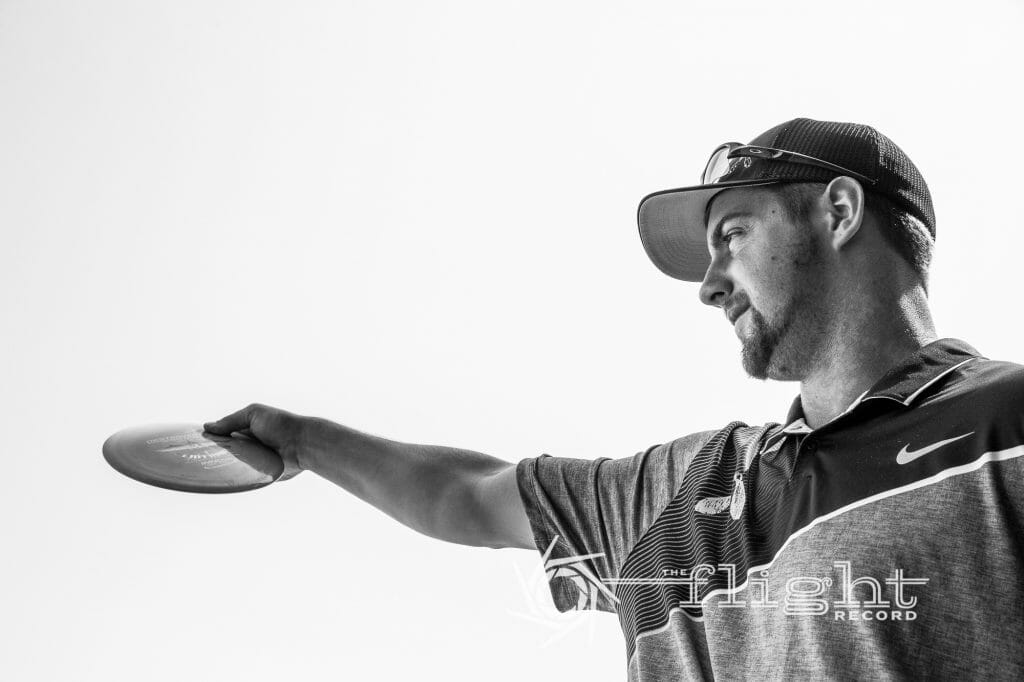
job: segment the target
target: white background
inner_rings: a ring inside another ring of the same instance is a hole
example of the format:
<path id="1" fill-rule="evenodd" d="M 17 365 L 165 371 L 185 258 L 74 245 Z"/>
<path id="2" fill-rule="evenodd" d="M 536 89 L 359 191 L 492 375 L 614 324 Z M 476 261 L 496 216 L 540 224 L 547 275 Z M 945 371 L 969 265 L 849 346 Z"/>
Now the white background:
<path id="1" fill-rule="evenodd" d="M 1023 360 L 1019 347 L 1021 44 L 1021 2 L 921 3 L 720 2 L 714 3 L 95 1 L 0 0 L 0 405 L 6 466 L 0 482 L 0 677 L 17 680 L 622 679 L 625 647 L 614 615 L 592 613 L 583 624 L 555 616 L 543 584 L 535 597 L 518 582 L 539 570 L 539 553 L 459 547 L 419 536 L 313 474 L 247 494 L 205 497 L 142 486 L 109 469 L 99 450 L 108 434 L 139 423 L 211 420 L 256 400 L 395 438 L 473 448 L 512 461 L 541 454 L 621 457 L 696 430 L 782 419 L 797 386 L 747 380 L 739 367 L 737 341 L 721 313 L 698 304 L 696 286 L 670 280 L 649 264 L 636 233 L 635 206 L 650 191 L 694 183 L 710 150 L 723 140 L 745 140 L 795 115 L 873 123 L 909 152 L 932 187 L 939 221 L 931 297 L 940 334 L 964 338 L 990 357 Z"/>

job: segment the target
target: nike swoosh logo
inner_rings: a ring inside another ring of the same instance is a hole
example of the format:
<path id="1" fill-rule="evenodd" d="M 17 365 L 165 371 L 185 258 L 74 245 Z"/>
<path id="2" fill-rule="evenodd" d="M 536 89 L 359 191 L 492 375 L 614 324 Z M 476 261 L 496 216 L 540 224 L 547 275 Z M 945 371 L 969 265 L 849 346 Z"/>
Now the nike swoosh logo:
<path id="1" fill-rule="evenodd" d="M 898 464 L 903 465 L 907 464 L 935 450 L 953 442 L 960 440 L 974 434 L 976 432 L 971 432 L 959 436 L 937 442 L 923 448 L 913 451 L 909 450 L 909 444 L 905 445 L 901 451 L 897 454 L 896 460 Z"/>

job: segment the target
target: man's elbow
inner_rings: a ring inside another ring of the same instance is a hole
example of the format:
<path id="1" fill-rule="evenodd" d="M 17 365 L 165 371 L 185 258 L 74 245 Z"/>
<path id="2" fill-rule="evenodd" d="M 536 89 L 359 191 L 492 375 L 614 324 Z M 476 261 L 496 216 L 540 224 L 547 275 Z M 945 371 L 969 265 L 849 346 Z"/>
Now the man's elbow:
<path id="1" fill-rule="evenodd" d="M 448 482 L 441 493 L 434 508 L 431 521 L 416 529 L 426 535 L 457 544 L 495 549 L 510 548 L 533 549 L 532 532 L 518 490 L 515 478 L 515 464 L 504 462 L 487 470 L 465 472 Z"/>

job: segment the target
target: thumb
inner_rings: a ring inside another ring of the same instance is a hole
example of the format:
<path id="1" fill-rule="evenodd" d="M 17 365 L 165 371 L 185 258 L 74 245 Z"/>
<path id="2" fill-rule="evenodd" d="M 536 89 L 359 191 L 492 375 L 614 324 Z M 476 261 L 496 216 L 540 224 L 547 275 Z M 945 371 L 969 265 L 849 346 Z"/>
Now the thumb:
<path id="1" fill-rule="evenodd" d="M 303 469 L 292 465 L 286 460 L 284 460 L 284 470 L 281 476 L 277 480 L 276 482 L 282 482 L 290 479 L 302 473 Z"/>
<path id="2" fill-rule="evenodd" d="M 207 431 L 214 434 L 227 436 L 236 431 L 242 431 L 249 428 L 255 411 L 255 405 L 250 405 L 244 408 L 213 422 L 207 422 L 203 424 L 203 428 Z"/>

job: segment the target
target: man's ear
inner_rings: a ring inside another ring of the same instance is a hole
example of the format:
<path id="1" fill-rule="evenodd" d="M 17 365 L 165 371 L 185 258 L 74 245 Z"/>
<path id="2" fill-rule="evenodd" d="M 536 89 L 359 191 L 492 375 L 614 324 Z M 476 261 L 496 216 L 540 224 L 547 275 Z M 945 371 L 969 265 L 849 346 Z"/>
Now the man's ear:
<path id="1" fill-rule="evenodd" d="M 839 250 L 849 242 L 859 230 L 863 221 L 865 210 L 865 198 L 863 189 L 857 181 L 847 176 L 840 176 L 831 181 L 824 192 L 823 199 L 828 216 L 831 242 L 834 249 Z"/>

